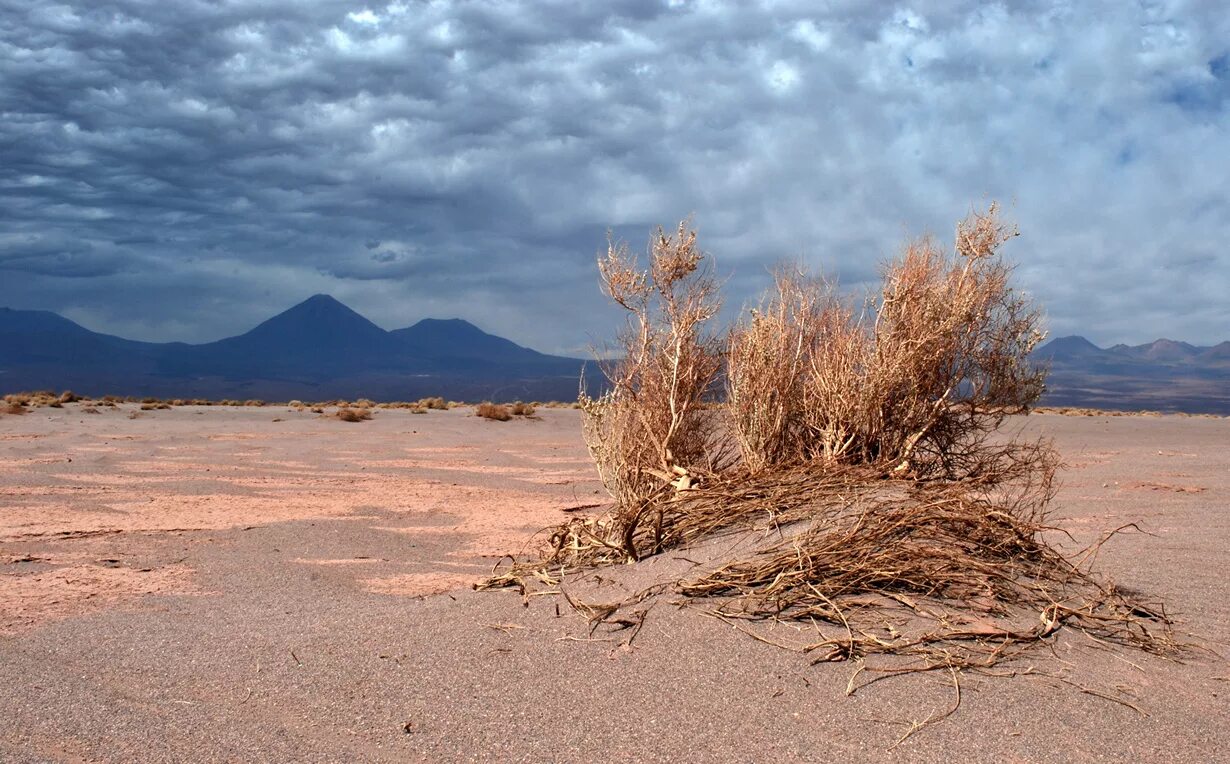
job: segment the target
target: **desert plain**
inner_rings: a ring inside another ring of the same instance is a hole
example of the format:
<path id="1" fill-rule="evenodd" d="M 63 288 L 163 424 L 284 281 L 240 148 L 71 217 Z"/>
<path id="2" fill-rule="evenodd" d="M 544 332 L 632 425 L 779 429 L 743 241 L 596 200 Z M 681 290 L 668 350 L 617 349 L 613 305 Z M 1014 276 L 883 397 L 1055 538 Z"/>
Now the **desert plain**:
<path id="1" fill-rule="evenodd" d="M 894 678 L 845 694 L 854 666 L 824 662 L 759 641 L 691 607 L 655 606 L 636 635 L 591 627 L 559 597 L 471 590 L 504 555 L 533 547 L 536 532 L 577 513 L 599 513 L 606 498 L 580 437 L 579 411 L 549 408 L 505 423 L 479 419 L 470 407 L 422 414 L 381 409 L 370 422 L 344 422 L 285 407 L 184 407 L 142 412 L 130 404 L 89 414 L 81 403 L 0 417 L 0 761 L 342 761 L 1230 761 L 1230 451 L 1230 418 L 1030 415 L 1010 427 L 1053 438 L 1066 461 L 1051 521 L 1072 535 L 1061 544 L 1074 551 L 1112 529 L 1136 524 L 1102 548 L 1096 566 L 1105 577 L 1164 602 L 1191 651 L 1167 658 L 1109 647 L 1067 632 L 1014 676 L 964 676 L 956 713 L 901 740 L 905 733 L 953 705 L 953 684 L 943 672 Z M 584 577 L 575 587 L 591 598 L 618 599 L 651 567 L 692 564 L 672 554 Z"/>

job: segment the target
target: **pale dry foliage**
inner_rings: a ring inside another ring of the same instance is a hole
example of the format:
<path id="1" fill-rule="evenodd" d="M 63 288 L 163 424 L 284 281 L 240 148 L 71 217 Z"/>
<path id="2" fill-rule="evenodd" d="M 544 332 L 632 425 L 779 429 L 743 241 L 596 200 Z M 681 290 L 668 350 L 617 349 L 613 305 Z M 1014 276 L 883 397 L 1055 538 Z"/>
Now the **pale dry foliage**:
<path id="1" fill-rule="evenodd" d="M 708 326 L 720 308 L 717 287 L 696 241 L 696 233 L 684 220 L 673 234 L 659 228 L 650 241 L 647 269 L 642 270 L 625 243 L 612 241 L 598 264 L 604 292 L 629 315 L 618 341 L 619 359 L 602 364 L 611 388 L 599 398 L 581 397 L 584 438 L 604 484 L 616 502 L 621 535 L 633 535 L 657 499 L 672 486 L 685 489 L 727 467 L 729 450 L 719 437 L 717 417 L 704 405 L 721 368 L 721 342 Z M 636 549 L 628 548 L 629 556 L 637 557 Z"/>
<path id="2" fill-rule="evenodd" d="M 479 417 L 495 421 L 509 421 L 513 416 L 505 405 L 488 402 L 483 402 L 476 409 L 475 415 Z"/>
<path id="3" fill-rule="evenodd" d="M 801 461 L 806 455 L 803 413 L 808 399 L 807 385 L 812 361 L 820 350 L 826 321 L 833 319 L 832 311 L 840 306 L 830 285 L 810 277 L 801 269 L 781 269 L 775 275 L 774 296 L 752 311 L 744 324 L 731 332 L 728 347 L 726 384 L 727 404 L 732 431 L 738 442 L 744 462 L 753 473 L 772 466 Z"/>
<path id="4" fill-rule="evenodd" d="M 569 571 L 632 561 L 670 549 L 687 549 L 693 568 L 683 577 L 671 572 L 630 599 L 598 605 L 567 598 L 592 624 L 638 629 L 648 609 L 631 608 L 668 591 L 728 623 L 789 622 L 807 631 L 807 642 L 783 645 L 812 655 L 816 661 L 857 660 L 886 655 L 906 661 L 881 668 L 890 673 L 933 670 L 998 672 L 997 664 L 1021 657 L 1069 627 L 1100 641 L 1166 655 L 1178 650 L 1165 610 L 1093 574 L 1088 565 L 1114 530 L 1077 555 L 1065 555 L 1049 542 L 1048 510 L 1058 458 L 1048 442 L 1011 439 L 998 431 L 1006 416 L 1029 411 L 1041 393 L 1046 371 L 1031 364 L 1029 354 L 1042 338 L 1039 313 L 1009 287 L 1010 269 L 998 249 L 1014 233 L 999 223 L 994 206 L 958 224 L 954 254 L 945 257 L 930 240 L 915 241 L 885 269 L 882 291 L 862 304 L 841 298 L 833 285 L 793 269 L 778 272 L 773 295 L 727 338 L 726 403 L 717 408 L 709 398 L 722 366 L 721 345 L 704 327 L 717 311 L 717 293 L 690 230 L 654 237 L 649 271 L 639 271 L 624 246 L 612 244 L 599 269 L 606 290 L 630 315 L 618 360 L 606 368 L 612 390 L 598 400 L 581 397 L 585 439 L 615 505 L 602 517 L 577 517 L 551 530 L 540 556 L 514 561 L 478 588 L 518 587 L 527 598 L 535 585 L 561 592 Z M 735 532 L 739 540 L 709 541 Z"/>
<path id="5" fill-rule="evenodd" d="M 1045 370 L 1030 363 L 1029 354 L 1043 338 L 1039 313 L 1009 287 L 1011 268 L 999 254 L 999 247 L 1016 233 L 1000 223 L 994 206 L 985 214 L 973 214 L 957 226 L 955 253 L 945 257 L 930 238 L 916 241 L 884 269 L 882 292 L 857 310 L 828 284 L 799 273 L 778 274 L 774 295 L 731 334 L 727 393 L 732 423 L 747 465 L 752 471 L 809 460 L 885 465 L 900 473 L 961 477 L 1003 468 L 1011 453 L 987 447 L 987 438 L 1008 415 L 1026 412 L 1042 393 Z"/>

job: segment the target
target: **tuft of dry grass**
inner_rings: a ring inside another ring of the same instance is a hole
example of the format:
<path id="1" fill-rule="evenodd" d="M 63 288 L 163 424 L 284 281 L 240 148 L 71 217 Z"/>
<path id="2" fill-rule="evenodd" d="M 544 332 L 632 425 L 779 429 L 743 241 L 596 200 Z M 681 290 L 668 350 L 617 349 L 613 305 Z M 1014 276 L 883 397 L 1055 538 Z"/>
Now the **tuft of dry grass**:
<path id="1" fill-rule="evenodd" d="M 343 407 L 333 414 L 333 418 L 346 422 L 358 422 L 372 419 L 372 414 L 369 409 L 362 407 L 355 408 Z"/>
<path id="2" fill-rule="evenodd" d="M 484 418 L 496 421 L 508 421 L 512 418 L 512 414 L 506 406 L 489 402 L 483 402 L 476 409 L 475 415 Z"/>
<path id="3" fill-rule="evenodd" d="M 7 402 L 4 406 L 3 413 L 10 415 L 23 415 L 28 413 L 28 409 L 23 405 L 17 402 Z"/>
<path id="4" fill-rule="evenodd" d="M 525 403 L 518 401 L 513 404 L 510 408 L 510 413 L 515 416 L 532 416 L 535 412 L 535 407 L 531 404 Z"/>

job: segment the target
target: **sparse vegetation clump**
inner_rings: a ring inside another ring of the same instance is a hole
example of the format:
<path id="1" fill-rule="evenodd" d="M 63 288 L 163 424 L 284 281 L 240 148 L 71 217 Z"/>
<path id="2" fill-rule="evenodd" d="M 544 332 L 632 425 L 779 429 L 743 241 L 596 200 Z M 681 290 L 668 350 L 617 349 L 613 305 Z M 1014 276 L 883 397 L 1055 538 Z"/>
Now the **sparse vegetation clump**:
<path id="1" fill-rule="evenodd" d="M 625 243 L 610 241 L 605 258 L 598 260 L 603 291 L 627 313 L 627 321 L 618 338 L 618 359 L 602 364 L 611 389 L 599 398 L 581 397 L 584 437 L 604 485 L 615 500 L 616 524 L 628 539 L 635 535 L 641 523 L 654 517 L 655 506 L 674 488 L 690 488 L 701 474 L 716 474 L 730 465 L 730 452 L 720 435 L 720 422 L 705 410 L 703 403 L 714 387 L 721 365 L 721 341 L 708 325 L 720 308 L 718 290 L 696 241 L 696 234 L 683 222 L 673 234 L 659 228 L 651 239 L 648 268 L 642 271 Z M 625 547 L 633 560 L 641 554 L 629 544 Z"/>
<path id="2" fill-rule="evenodd" d="M 533 416 L 535 412 L 535 408 L 532 404 L 524 403 L 519 401 L 512 404 L 509 410 L 512 415 L 526 417 Z"/>
<path id="3" fill-rule="evenodd" d="M 718 307 L 717 288 L 688 227 L 653 236 L 646 270 L 640 270 L 623 245 L 611 244 L 598 266 L 605 291 L 629 314 L 616 361 L 604 365 L 611 389 L 597 400 L 581 396 L 583 434 L 614 505 L 605 516 L 576 518 L 552 530 L 540 556 L 516 561 L 481 587 L 558 585 L 564 571 L 634 561 L 672 549 L 701 546 L 720 532 L 746 534 L 683 577 L 660 581 L 627 601 L 594 607 L 568 599 L 595 624 L 645 617 L 629 608 L 670 590 L 732 624 L 792 620 L 815 630 L 801 650 L 819 661 L 858 660 L 881 654 L 905 659 L 890 670 L 989 671 L 1070 627 L 1105 641 L 1162 654 L 1177 649 L 1165 611 L 1095 576 L 1087 566 L 1106 537 L 1075 558 L 1059 552 L 1045 537 L 1057 457 L 1047 442 L 1012 439 L 999 430 L 1006 416 L 1029 412 L 1041 393 L 1046 371 L 1031 364 L 1030 353 L 1043 337 L 1038 312 L 1010 286 L 1011 269 L 999 249 L 1015 232 L 1000 224 L 995 206 L 958 224 L 953 254 L 945 256 L 929 238 L 913 242 L 884 269 L 881 290 L 861 302 L 842 297 L 835 285 L 797 270 L 779 271 L 772 294 L 723 340 L 707 327 Z"/>
<path id="4" fill-rule="evenodd" d="M 495 421 L 508 421 L 512 418 L 512 414 L 506 406 L 489 402 L 485 402 L 478 405 L 475 412 L 476 416 Z"/>
<path id="5" fill-rule="evenodd" d="M 333 417 L 345 422 L 358 422 L 372 419 L 372 413 L 368 408 L 360 407 L 353 408 L 349 407 L 341 407 L 334 413 Z"/>

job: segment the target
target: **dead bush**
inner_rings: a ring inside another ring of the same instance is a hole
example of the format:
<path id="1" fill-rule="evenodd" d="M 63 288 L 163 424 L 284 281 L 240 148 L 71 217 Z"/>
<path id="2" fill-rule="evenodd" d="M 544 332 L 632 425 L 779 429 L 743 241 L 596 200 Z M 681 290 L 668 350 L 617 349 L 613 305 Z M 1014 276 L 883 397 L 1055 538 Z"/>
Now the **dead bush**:
<path id="1" fill-rule="evenodd" d="M 826 320 L 833 320 L 829 312 L 838 306 L 830 285 L 809 277 L 800 269 L 779 269 L 775 276 L 775 293 L 750 314 L 745 322 L 731 331 L 728 343 L 726 397 L 732 431 L 738 442 L 744 463 L 753 471 L 800 461 L 807 456 L 805 429 L 806 382 L 810 365 L 820 347 Z"/>
<path id="2" fill-rule="evenodd" d="M 610 390 L 597 399 L 581 394 L 583 434 L 604 486 L 615 500 L 619 533 L 631 539 L 642 522 L 652 518 L 655 500 L 672 491 L 691 488 L 703 476 L 718 473 L 728 465 L 730 450 L 719 435 L 718 419 L 702 405 L 714 386 L 721 364 L 721 343 L 708 326 L 720 307 L 717 288 L 696 238 L 685 220 L 672 235 L 660 227 L 650 242 L 647 269 L 642 271 L 625 243 L 609 241 L 606 256 L 599 259 L 599 272 L 605 293 L 629 315 L 618 339 L 617 360 L 601 363 Z M 633 560 L 640 553 L 629 546 L 625 551 Z"/>
<path id="3" fill-rule="evenodd" d="M 1030 362 L 1029 354 L 1043 338 L 1039 313 L 1009 287 L 1011 268 L 999 255 L 999 247 L 1016 233 L 999 223 L 994 205 L 986 214 L 974 214 L 957 226 L 955 253 L 946 257 L 929 238 L 911 243 L 900 258 L 885 267 L 883 289 L 860 308 L 839 298 L 831 285 L 795 272 L 779 274 L 774 295 L 730 335 L 727 390 L 731 422 L 748 467 L 754 470 L 808 459 L 882 465 L 899 473 L 960 477 L 1006 467 L 1010 452 L 985 446 L 988 437 L 1008 415 L 1026 412 L 1040 397 L 1045 371 Z"/>
<path id="4" fill-rule="evenodd" d="M 994 207 L 957 225 L 955 253 L 943 256 L 931 240 L 916 241 L 885 269 L 882 290 L 862 304 L 840 297 L 833 286 L 793 270 L 777 274 L 774 294 L 729 336 L 725 405 L 715 408 L 705 399 L 719 371 L 719 346 L 702 328 L 716 310 L 716 293 L 690 231 L 655 237 L 649 271 L 639 271 L 621 246 L 611 245 L 599 268 L 606 291 L 630 314 L 617 361 L 606 366 L 612 390 L 597 400 L 581 397 L 585 440 L 615 504 L 605 516 L 575 518 L 552 529 L 539 556 L 515 561 L 479 587 L 562 588 L 565 572 L 624 562 L 672 549 L 701 545 L 721 533 L 743 534 L 703 548 L 688 574 L 669 573 L 624 601 L 592 605 L 566 594 L 568 603 L 597 626 L 640 629 L 651 599 L 678 595 L 732 625 L 794 621 L 807 630 L 807 643 L 787 644 L 774 634 L 764 640 L 807 653 L 816 661 L 859 661 L 858 673 L 876 670 L 864 660 L 887 653 L 903 660 L 882 668 L 888 674 L 946 669 L 957 683 L 962 671 L 996 673 L 996 665 L 1053 644 L 1056 632 L 1067 627 L 1101 642 L 1167 655 L 1179 651 L 1165 609 L 1094 575 L 1088 567 L 1108 535 L 1073 557 L 1050 545 L 1047 515 L 1058 457 L 1049 444 L 996 435 L 1006 416 L 1029 411 L 1041 392 L 1046 370 L 1030 365 L 1029 354 L 1041 339 L 1039 312 L 1012 291 L 999 247 L 1016 233 L 999 224 Z M 739 464 L 719 457 L 733 441 L 744 457 Z"/>
<path id="5" fill-rule="evenodd" d="M 59 401 L 61 404 L 66 403 L 71 403 L 80 401 L 81 397 L 70 391 L 63 391 L 59 397 Z"/>
<path id="6" fill-rule="evenodd" d="M 3 411 L 5 414 L 14 415 L 22 415 L 28 413 L 27 408 L 21 404 L 16 402 L 9 402 L 5 404 Z"/>
<path id="7" fill-rule="evenodd" d="M 372 419 L 372 414 L 370 410 L 366 408 L 356 408 L 342 407 L 333 416 L 335 418 L 345 422 L 358 422 Z"/>
<path id="8" fill-rule="evenodd" d="M 506 406 L 489 402 L 484 402 L 477 407 L 475 412 L 476 416 L 496 421 L 509 421 L 512 417 L 512 415 Z"/>
<path id="9" fill-rule="evenodd" d="M 513 404 L 510 409 L 510 413 L 515 416 L 531 416 L 535 413 L 535 409 L 533 405 L 518 401 Z"/>
<path id="10" fill-rule="evenodd" d="M 436 410 L 446 410 L 450 407 L 443 397 L 428 397 L 420 399 L 417 403 L 418 406 L 422 408 Z"/>

